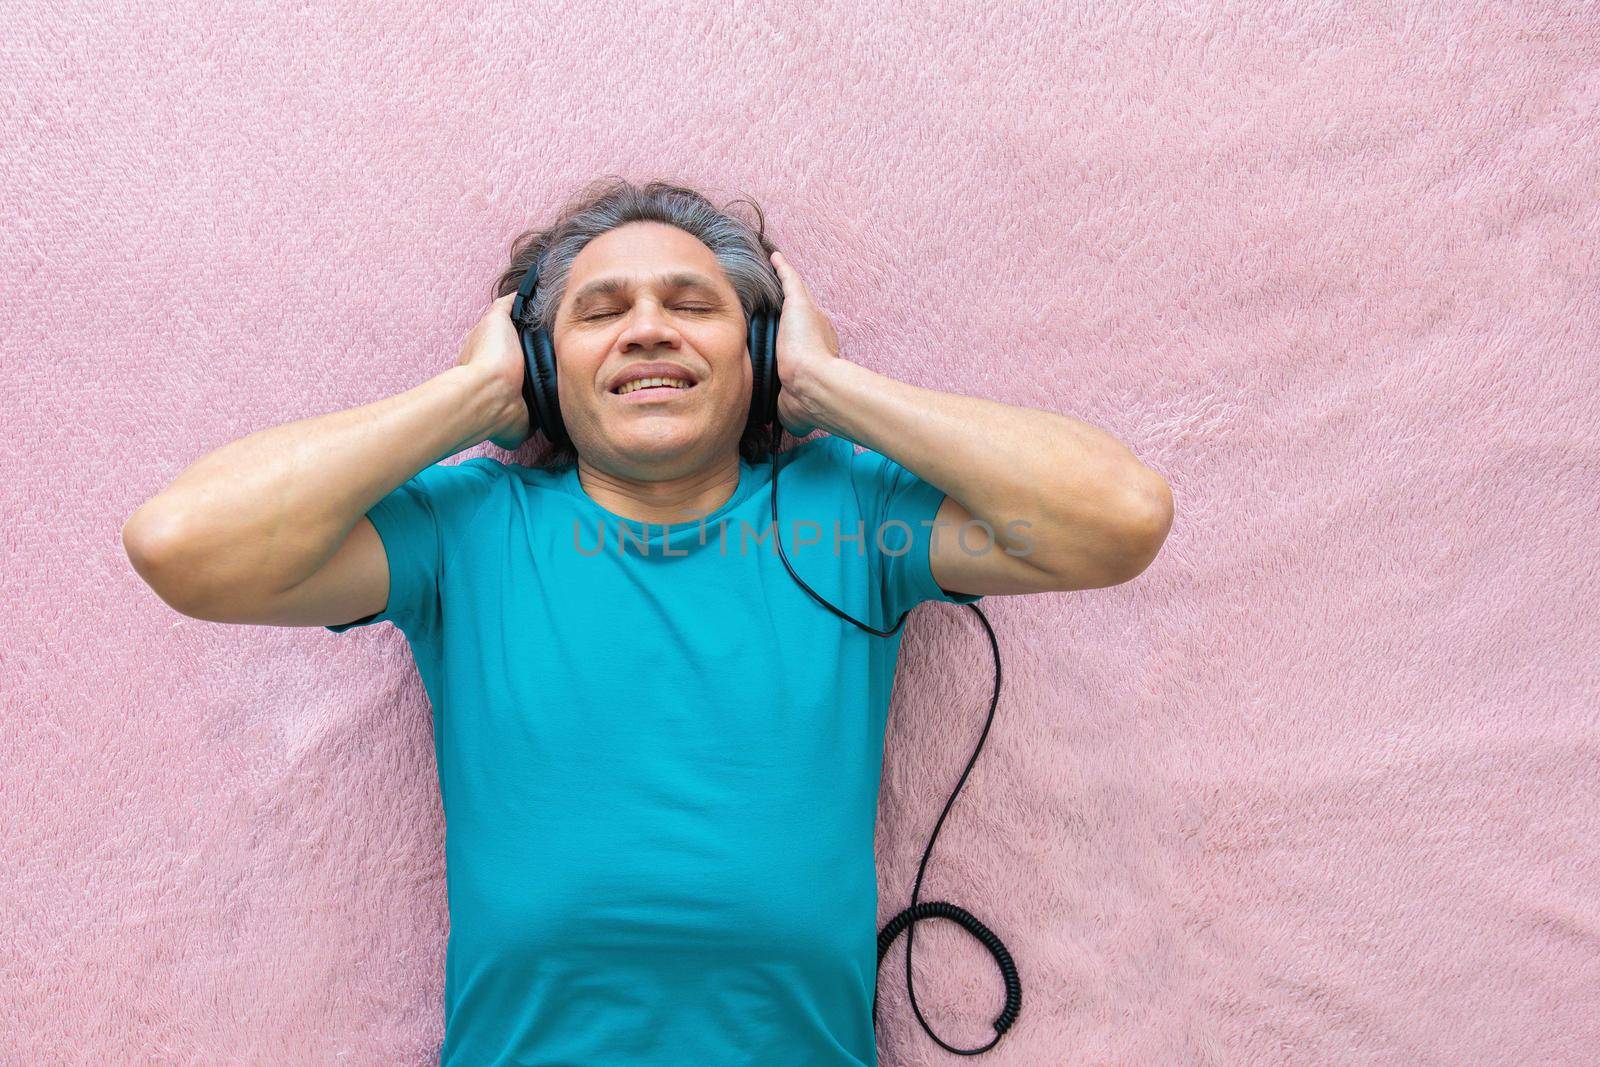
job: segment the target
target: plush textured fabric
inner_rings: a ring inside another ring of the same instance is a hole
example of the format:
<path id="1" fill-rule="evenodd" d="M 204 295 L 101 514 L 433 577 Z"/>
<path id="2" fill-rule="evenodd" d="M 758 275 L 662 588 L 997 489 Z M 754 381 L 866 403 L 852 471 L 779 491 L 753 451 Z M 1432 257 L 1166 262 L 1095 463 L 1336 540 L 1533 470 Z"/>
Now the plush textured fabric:
<path id="1" fill-rule="evenodd" d="M 177 615 L 137 580 L 117 538 L 126 517 L 203 453 L 260 429 L 393 396 L 451 365 L 513 238 L 597 173 L 679 177 L 723 200 L 747 192 L 837 325 L 849 359 L 916 385 L 1056 410 L 1103 426 L 1170 481 L 1178 513 L 1164 551 L 1136 582 L 1091 592 L 985 599 L 1006 657 L 996 725 L 940 836 L 921 895 L 967 906 L 1006 940 L 1024 981 L 1022 1015 L 984 1065 L 1580 1065 L 1600 1046 L 1596 469 L 1600 464 L 1596 189 L 1600 187 L 1600 17 L 1583 3 L 1449 4 L 775 4 L 233 5 L 11 1 L 0 15 L 0 330 L 5 564 L 0 583 L 0 1063 L 428 1065 L 439 1053 L 445 952 L 443 832 L 426 695 L 402 633 L 214 625 Z M 933 823 L 978 738 L 991 687 L 989 648 L 973 609 L 930 603 L 907 620 L 886 746 L 877 839 L 881 922 L 905 904 Z M 914 940 L 917 1006 L 940 1037 L 962 1047 L 986 1042 L 1002 990 L 989 956 L 949 923 L 921 924 Z M 879 974 L 881 1062 L 906 1067 L 947 1064 L 906 1003 L 903 937 Z"/>

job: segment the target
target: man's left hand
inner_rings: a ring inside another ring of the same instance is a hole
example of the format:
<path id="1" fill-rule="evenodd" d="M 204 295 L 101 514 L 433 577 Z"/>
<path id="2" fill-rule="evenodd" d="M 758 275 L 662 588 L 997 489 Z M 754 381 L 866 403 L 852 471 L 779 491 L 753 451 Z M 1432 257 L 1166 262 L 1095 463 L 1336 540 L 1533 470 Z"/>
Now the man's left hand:
<path id="1" fill-rule="evenodd" d="M 823 372 L 827 364 L 839 359 L 839 341 L 832 320 L 816 303 L 804 283 L 781 252 L 773 252 L 771 259 L 783 286 L 784 297 L 776 341 L 776 365 L 781 388 L 777 403 L 777 413 L 784 427 L 797 437 L 804 437 L 817 428 L 814 416 L 805 403 L 805 389 Z"/>

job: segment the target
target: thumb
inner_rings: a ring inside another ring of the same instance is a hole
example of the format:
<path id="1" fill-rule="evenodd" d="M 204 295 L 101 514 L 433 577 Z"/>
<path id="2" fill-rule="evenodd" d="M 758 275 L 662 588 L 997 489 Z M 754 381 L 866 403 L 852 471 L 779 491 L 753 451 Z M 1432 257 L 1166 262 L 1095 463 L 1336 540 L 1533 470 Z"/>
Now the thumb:
<path id="1" fill-rule="evenodd" d="M 781 252 L 774 251 L 769 258 L 779 277 L 784 299 L 808 300 L 810 295 L 804 283 L 794 268 Z"/>
<path id="2" fill-rule="evenodd" d="M 512 304 L 515 299 L 515 293 L 493 299 L 485 305 L 480 315 L 480 320 L 503 315 L 509 316 Z"/>

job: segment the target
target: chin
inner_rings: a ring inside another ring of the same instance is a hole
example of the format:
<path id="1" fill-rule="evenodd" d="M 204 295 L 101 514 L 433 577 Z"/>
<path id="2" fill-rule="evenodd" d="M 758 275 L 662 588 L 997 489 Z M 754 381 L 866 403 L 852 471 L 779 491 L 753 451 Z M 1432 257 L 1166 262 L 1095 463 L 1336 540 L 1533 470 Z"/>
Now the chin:
<path id="1" fill-rule="evenodd" d="M 634 456 L 674 456 L 694 451 L 708 440 L 709 434 L 701 428 L 657 426 L 655 427 L 635 427 L 608 435 L 608 439 L 618 451 Z"/>
<path id="2" fill-rule="evenodd" d="M 609 434 L 607 440 L 618 453 L 634 457 L 670 458 L 699 453 L 720 454 L 718 444 L 725 434 L 716 426 L 670 426 L 663 420 L 654 427 L 636 426 L 623 431 Z M 737 450 L 741 436 L 734 436 L 731 447 Z"/>

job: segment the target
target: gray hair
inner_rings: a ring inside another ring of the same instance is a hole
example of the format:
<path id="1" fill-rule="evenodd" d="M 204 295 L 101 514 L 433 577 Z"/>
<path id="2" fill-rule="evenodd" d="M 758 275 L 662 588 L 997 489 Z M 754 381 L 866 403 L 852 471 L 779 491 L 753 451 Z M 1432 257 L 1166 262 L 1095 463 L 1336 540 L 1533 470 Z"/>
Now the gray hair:
<path id="1" fill-rule="evenodd" d="M 539 260 L 539 282 L 530 313 L 553 337 L 556 313 L 566 289 L 573 262 L 592 239 L 630 222 L 653 221 L 672 225 L 699 239 L 711 250 L 736 293 L 748 322 L 756 308 L 781 306 L 782 288 L 769 258 L 776 247 L 765 236 L 765 218 L 758 204 L 742 197 L 721 209 L 692 188 L 658 180 L 639 185 L 617 175 L 591 181 L 568 200 L 549 227 L 522 232 L 511 244 L 510 263 L 493 285 L 492 300 L 516 292 L 533 261 Z M 782 429 L 776 424 L 771 429 L 747 426 L 740 442 L 740 455 L 751 463 L 760 462 L 770 451 L 773 435 Z M 575 447 L 548 444 L 534 465 L 548 469 L 569 467 L 577 460 Z M 743 202 L 755 212 L 753 223 L 727 210 Z"/>

